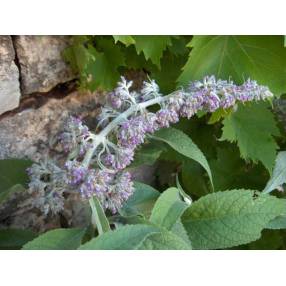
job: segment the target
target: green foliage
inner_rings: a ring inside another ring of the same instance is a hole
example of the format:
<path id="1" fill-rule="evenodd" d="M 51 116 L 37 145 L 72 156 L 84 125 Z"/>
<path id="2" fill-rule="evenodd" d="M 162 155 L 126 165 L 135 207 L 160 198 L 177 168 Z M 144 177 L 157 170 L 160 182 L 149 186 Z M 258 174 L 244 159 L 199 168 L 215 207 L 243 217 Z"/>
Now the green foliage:
<path id="1" fill-rule="evenodd" d="M 186 209 L 188 205 L 184 202 L 180 196 L 178 189 L 174 188 L 170 188 L 163 192 L 163 193 L 158 199 L 152 211 L 150 218 L 151 222 L 167 229 L 170 230 L 178 220 Z"/>
<path id="2" fill-rule="evenodd" d="M 206 159 L 204 155 L 198 147 L 193 142 L 190 137 L 189 137 L 181 131 L 177 129 L 173 128 L 168 128 L 166 129 L 162 129 L 156 132 L 152 137 L 152 138 L 160 140 L 168 144 L 169 145 L 178 152 L 183 155 L 189 158 L 194 160 L 203 166 L 204 168 L 207 172 L 210 179 L 212 185 L 212 176 L 210 168 Z"/>
<path id="3" fill-rule="evenodd" d="M 282 36 L 194 36 L 187 46 L 192 48 L 189 58 L 179 79 L 179 84 L 186 84 L 191 80 L 200 79 L 204 76 L 213 74 L 221 78 L 227 79 L 230 77 L 236 82 L 241 83 L 249 77 L 256 80 L 260 83 L 268 86 L 278 95 L 286 91 L 285 79 L 286 77 L 286 50 L 284 49 Z"/>
<path id="4" fill-rule="evenodd" d="M 129 198 L 120 211 L 122 215 L 128 216 L 136 214 L 142 214 L 148 217 L 150 215 L 152 208 L 160 194 L 157 190 L 145 184 L 139 182 L 135 182 L 134 184 L 135 190 L 132 196 Z"/>
<path id="5" fill-rule="evenodd" d="M 245 106 L 239 105 L 238 109 L 223 120 L 224 125 L 221 140 L 227 140 L 231 142 L 237 142 L 242 158 L 254 160 L 254 162 L 261 161 L 271 174 L 276 156 L 276 151 L 278 147 L 273 136 L 279 136 L 280 134 L 275 122 L 274 117 L 268 107 L 267 103 L 262 102 Z"/>
<path id="6" fill-rule="evenodd" d="M 23 246 L 23 250 L 71 250 L 76 249 L 80 246 L 81 242 L 86 230 L 84 229 L 78 229 L 57 229 L 49 231 L 41 235 Z"/>
<path id="7" fill-rule="evenodd" d="M 30 165 L 31 167 L 32 162 L 28 160 L 16 159 L 7 159 L 5 160 L 0 160 L 0 193 L 12 187 L 17 184 L 22 184 L 24 187 L 28 182 L 28 176 L 26 170 Z"/>
<path id="8" fill-rule="evenodd" d="M 239 188 L 262 189 L 267 181 L 269 176 L 268 172 L 265 170 L 261 164 L 255 165 L 250 162 L 248 164 L 241 159 L 239 151 L 237 147 L 231 144 L 228 144 L 224 146 L 217 147 L 217 154 L 216 158 L 212 158 L 209 162 L 213 174 L 215 191 L 221 191 L 229 189 Z"/>
<path id="9" fill-rule="evenodd" d="M 277 198 L 264 194 L 260 194 L 250 190 L 232 190 L 230 191 L 220 192 L 207 195 L 192 204 L 183 215 L 182 222 L 188 233 L 194 249 L 216 249 L 227 248 L 248 243 L 257 239 L 261 236 L 261 232 L 271 220 L 285 212 L 284 202 Z"/>
<path id="10" fill-rule="evenodd" d="M 286 216 L 279 216 L 269 222 L 266 227 L 268 229 L 286 229 Z M 286 204 L 285 205 L 286 207 Z"/>
<path id="11" fill-rule="evenodd" d="M 15 229 L 3 229 L 1 230 L 0 231 L 0 249 L 4 250 L 13 249 L 21 249 L 22 246 L 32 240 L 36 238 L 37 235 L 33 232 L 29 230 Z"/>
<path id="12" fill-rule="evenodd" d="M 146 238 L 138 249 L 141 250 L 192 250 L 191 245 L 175 234 L 169 231 L 162 231 L 162 232 L 151 235 Z"/>
<path id="13" fill-rule="evenodd" d="M 149 59 L 160 68 L 160 60 L 163 54 L 163 52 L 166 48 L 172 44 L 170 36 L 151 36 L 144 35 L 140 36 L 132 36 L 135 40 L 135 46 L 138 54 L 143 53 L 147 61 Z"/>
<path id="14" fill-rule="evenodd" d="M 130 44 L 135 44 L 135 41 L 132 36 L 126 35 L 114 35 L 113 37 L 116 44 L 119 41 L 120 42 L 127 46 L 132 45 Z"/>
<path id="15" fill-rule="evenodd" d="M 155 226 L 139 224 L 140 225 L 130 225 L 124 226 L 114 231 L 107 232 L 102 235 L 97 237 L 82 245 L 79 249 L 84 250 L 129 250 L 138 249 L 146 238 L 151 235 L 161 231 Z"/>
<path id="16" fill-rule="evenodd" d="M 95 62 L 87 66 L 88 79 L 87 84 L 87 88 L 93 91 L 97 88 L 100 87 L 104 89 L 112 89 L 118 81 L 120 74 L 118 70 L 120 66 L 125 66 L 125 61 L 124 56 L 120 48 L 116 45 L 114 45 L 112 39 L 99 38 L 97 41 L 98 50 L 92 47 L 89 48 L 95 56 Z"/>
<path id="17" fill-rule="evenodd" d="M 277 156 L 273 173 L 264 190 L 263 191 L 263 192 L 268 193 L 275 189 L 279 187 L 283 187 L 281 186 L 286 183 L 286 151 L 282 151 L 284 152 L 279 152 Z"/>

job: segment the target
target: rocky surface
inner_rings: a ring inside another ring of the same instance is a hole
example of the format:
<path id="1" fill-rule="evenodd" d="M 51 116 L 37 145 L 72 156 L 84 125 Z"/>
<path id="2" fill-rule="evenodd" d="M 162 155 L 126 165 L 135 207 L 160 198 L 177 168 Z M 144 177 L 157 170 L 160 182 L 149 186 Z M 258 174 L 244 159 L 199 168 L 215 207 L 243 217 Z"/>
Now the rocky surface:
<path id="1" fill-rule="evenodd" d="M 21 83 L 21 87 L 23 94 L 30 94 L 36 92 L 46 92 L 50 90 L 58 84 L 71 80 L 75 77 L 69 65 L 62 59 L 62 51 L 71 43 L 71 36 L 15 36 L 14 38 L 17 57 L 20 65 Z"/>
<path id="2" fill-rule="evenodd" d="M 22 111 L 11 116 L 7 116 L 0 120 L 0 159 L 15 157 L 16 158 L 28 158 L 35 160 L 44 155 L 44 153 L 49 151 L 52 141 L 59 132 L 63 123 L 69 115 L 80 115 L 88 121 L 95 116 L 98 111 L 99 102 L 102 97 L 100 93 L 87 93 L 81 94 L 77 92 L 72 92 L 72 93 L 63 98 L 58 99 L 54 98 L 49 99 L 48 102 L 39 108 L 30 108 Z"/>
<path id="3" fill-rule="evenodd" d="M 10 36 L 1 36 L 0 39 L 0 114 L 13 109 L 17 107 L 19 103 L 20 98 L 19 75 L 18 69 L 14 61 L 15 57 L 15 52 L 14 52 L 12 40 Z"/>

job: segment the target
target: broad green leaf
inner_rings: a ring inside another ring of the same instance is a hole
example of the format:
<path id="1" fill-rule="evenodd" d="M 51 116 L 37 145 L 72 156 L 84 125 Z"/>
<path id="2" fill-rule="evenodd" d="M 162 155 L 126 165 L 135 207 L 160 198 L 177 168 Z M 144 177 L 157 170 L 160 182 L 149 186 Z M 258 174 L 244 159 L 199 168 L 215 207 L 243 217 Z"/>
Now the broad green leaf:
<path id="1" fill-rule="evenodd" d="M 109 90 L 114 88 L 120 76 L 118 69 L 120 67 L 125 66 L 125 61 L 123 53 L 121 51 L 120 47 L 114 44 L 112 39 L 101 38 L 97 40 L 97 47 L 101 49 L 103 52 L 97 50 L 91 46 L 88 47 L 89 51 L 95 56 L 95 62 L 90 63 L 87 68 L 88 79 L 87 84 L 87 89 L 94 90 L 99 87 L 105 89 Z"/>
<path id="2" fill-rule="evenodd" d="M 18 184 L 17 184 L 12 187 L 3 191 L 0 191 L 0 204 L 4 202 L 7 199 L 14 193 L 22 192 L 26 190 L 25 189 L 22 185 Z"/>
<path id="3" fill-rule="evenodd" d="M 276 150 L 278 147 L 273 137 L 274 136 L 279 136 L 280 134 L 275 122 L 274 116 L 268 108 L 268 104 L 264 101 L 259 103 L 253 103 L 247 106 L 239 105 L 237 110 L 223 120 L 223 132 L 221 140 L 227 140 L 231 142 L 237 142 L 242 158 L 246 159 L 250 159 L 255 162 L 260 161 L 262 162 L 269 172 L 271 174 L 276 156 Z"/>
<path id="4" fill-rule="evenodd" d="M 87 46 L 86 48 L 86 46 L 89 41 L 89 39 L 85 36 L 74 36 L 73 39 L 73 44 L 65 49 L 63 52 L 63 57 L 70 65 L 74 71 L 80 75 L 80 77 L 85 76 L 87 76 L 86 71 L 87 66 L 93 62 L 95 61 L 95 56 Z"/>
<path id="5" fill-rule="evenodd" d="M 189 237 L 181 221 L 181 219 L 179 219 L 173 226 L 171 230 L 171 232 L 178 236 L 182 239 L 188 244 L 191 249 L 192 247 L 191 242 Z"/>
<path id="6" fill-rule="evenodd" d="M 149 59 L 160 68 L 160 60 L 162 56 L 165 49 L 172 44 L 171 37 L 171 36 L 148 35 L 141 35 L 139 36 L 133 36 L 133 39 L 135 39 L 135 45 L 137 53 L 140 54 L 142 51 L 147 61 Z"/>
<path id="7" fill-rule="evenodd" d="M 277 188 L 277 187 L 281 187 L 282 185 L 286 183 L 286 151 L 284 151 L 278 153 L 275 164 L 273 173 L 264 190 L 263 191 L 264 193 L 268 193 Z"/>
<path id="8" fill-rule="evenodd" d="M 153 165 L 160 156 L 163 151 L 162 145 L 161 147 L 160 144 L 153 144 L 153 141 L 152 144 L 145 144 L 136 152 L 134 160 L 130 166 L 130 168 L 139 167 L 137 166 L 146 165 Z"/>
<path id="9" fill-rule="evenodd" d="M 236 83 L 241 83 L 249 77 L 258 81 L 259 84 L 263 84 L 269 86 L 272 91 L 279 95 L 286 91 L 286 51 L 284 48 L 284 40 L 282 36 L 194 36 L 187 46 L 192 48 L 189 59 L 185 65 L 183 71 L 178 80 L 180 84 L 187 84 L 193 80 L 201 79 L 206 75 L 214 75 L 220 78 L 227 79 L 231 77 Z"/>
<path id="10" fill-rule="evenodd" d="M 230 143 L 224 142 L 221 146 L 217 148 L 217 155 L 215 159 L 213 158 L 209 160 L 210 168 L 211 168 L 214 180 L 214 187 L 215 191 L 221 191 L 229 189 L 239 188 L 259 189 L 263 189 L 267 182 L 269 177 L 268 171 L 264 168 L 262 164 L 254 164 L 251 162 L 246 162 L 240 157 L 240 153 L 238 147 Z"/>
<path id="11" fill-rule="evenodd" d="M 55 229 L 47 232 L 39 236 L 33 240 L 29 242 L 23 246 L 23 250 L 72 250 L 77 249 L 80 245 L 83 237 L 85 233 L 85 229 L 79 229 L 73 228 L 75 229 Z"/>
<path id="12" fill-rule="evenodd" d="M 186 135 L 186 134 L 179 130 L 174 128 L 166 128 L 158 131 L 152 136 L 152 138 L 163 141 L 169 145 L 179 153 L 189 158 L 194 160 L 203 166 L 204 168 L 207 172 L 210 179 L 212 185 L 214 184 L 213 183 L 211 171 L 208 163 L 204 155 L 194 142 L 193 142 L 191 138 Z"/>
<path id="13" fill-rule="evenodd" d="M 266 227 L 268 229 L 286 229 L 286 215 L 284 216 L 279 216 L 275 218 L 268 223 Z"/>
<path id="14" fill-rule="evenodd" d="M 224 118 L 229 115 L 232 111 L 232 109 L 231 108 L 227 109 L 220 108 L 218 109 L 214 112 L 211 115 L 210 119 L 208 120 L 208 124 L 213 124 L 219 121 L 223 118 Z"/>
<path id="15" fill-rule="evenodd" d="M 29 230 L 15 229 L 3 229 L 1 230 L 0 231 L 0 249 L 21 249 L 22 246 L 28 242 L 36 238 L 37 235 L 33 232 Z"/>
<path id="16" fill-rule="evenodd" d="M 94 196 L 92 200 L 93 201 L 89 200 L 92 212 L 92 220 L 94 217 L 95 221 L 92 223 L 95 223 L 97 226 L 99 234 L 109 231 L 110 231 L 110 227 L 109 222 L 101 205 L 98 199 Z"/>
<path id="17" fill-rule="evenodd" d="M 126 46 L 128 47 L 129 45 L 134 44 L 135 44 L 135 41 L 132 36 L 126 35 L 113 35 L 113 37 L 116 44 L 118 41 L 122 43 Z"/>
<path id="18" fill-rule="evenodd" d="M 33 162 L 29 160 L 17 159 L 7 159 L 3 160 L 0 160 L 0 193 L 12 187 L 16 184 L 21 184 L 24 186 L 28 183 L 29 179 L 26 170 L 32 163 Z"/>
<path id="19" fill-rule="evenodd" d="M 245 173 L 243 172 L 244 164 L 243 160 L 240 158 L 238 149 L 234 146 L 235 148 L 228 147 L 222 148 L 221 147 L 217 148 L 217 158 L 213 159 L 209 162 L 214 178 L 214 185 L 215 191 L 221 191 L 232 188 L 240 187 L 243 182 L 243 177 L 241 177 L 242 172 L 245 177 Z"/>
<path id="20" fill-rule="evenodd" d="M 156 202 L 150 217 L 150 221 L 155 224 L 170 230 L 177 221 L 189 205 L 182 201 L 180 194 L 177 188 L 170 188 L 163 192 Z"/>
<path id="21" fill-rule="evenodd" d="M 275 197 L 265 194 L 260 194 L 251 190 L 232 190 L 230 191 L 214 193 L 204 196 L 192 204 L 182 216 L 182 222 L 190 238 L 194 249 L 219 249 L 233 247 L 241 244 L 245 244 L 258 239 L 261 235 L 261 231 L 265 228 L 270 221 L 276 217 L 283 214 L 285 209 L 284 201 Z"/>
<path id="22" fill-rule="evenodd" d="M 124 226 L 114 231 L 110 231 L 99 236 L 82 245 L 79 249 L 84 250 L 131 250 L 138 249 L 146 238 L 151 235 L 161 231 L 156 227 L 149 225 L 137 224 L 139 225 L 130 225 Z"/>
<path id="23" fill-rule="evenodd" d="M 120 211 L 122 215 L 128 216 L 136 214 L 141 213 L 147 217 L 150 215 L 152 209 L 155 202 L 160 195 L 160 194 L 157 190 L 150 186 L 139 182 L 135 182 L 134 184 L 135 190 L 132 196 L 129 198 Z"/>
<path id="24" fill-rule="evenodd" d="M 190 36 L 172 36 L 172 45 L 168 47 L 168 50 L 173 54 L 177 56 L 182 55 L 188 54 L 190 49 L 187 46 L 187 44 L 190 40 Z"/>
<path id="25" fill-rule="evenodd" d="M 206 175 L 203 168 L 196 162 L 195 162 L 191 160 L 184 160 L 182 166 L 182 173 L 181 171 L 182 182 L 184 189 L 188 194 L 193 195 L 200 197 L 209 193 L 212 191 L 212 187 L 210 185 L 208 180 L 206 180 Z M 214 181 L 216 179 L 215 175 L 214 177 Z"/>
<path id="26" fill-rule="evenodd" d="M 162 232 L 150 235 L 144 240 L 142 244 L 138 249 L 143 250 L 190 250 L 192 249 L 190 245 L 181 238 L 175 234 L 169 231 L 162 231 Z"/>
<path id="27" fill-rule="evenodd" d="M 159 86 L 160 87 L 160 91 L 164 94 L 168 94 L 172 92 L 176 89 L 176 80 L 180 74 L 182 69 L 187 59 L 187 54 L 179 55 L 175 55 L 169 51 L 165 51 L 162 58 L 161 59 L 160 64 L 161 62 L 161 66 L 160 70 L 156 65 L 156 68 L 151 69 L 151 78 L 155 80 Z"/>

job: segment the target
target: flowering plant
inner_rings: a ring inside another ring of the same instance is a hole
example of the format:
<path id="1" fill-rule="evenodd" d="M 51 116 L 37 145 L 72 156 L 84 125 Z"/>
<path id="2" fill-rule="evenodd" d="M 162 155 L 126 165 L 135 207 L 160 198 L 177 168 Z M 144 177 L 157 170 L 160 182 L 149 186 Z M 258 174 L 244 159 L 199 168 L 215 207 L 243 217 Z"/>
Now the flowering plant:
<path id="1" fill-rule="evenodd" d="M 275 218 L 285 214 L 280 200 L 265 193 L 267 193 L 280 186 L 282 182 L 277 185 L 275 174 L 262 193 L 246 190 L 235 190 L 210 194 L 193 203 L 191 197 L 182 189 L 177 176 L 177 188 L 170 188 L 160 196 L 158 192 L 144 185 L 133 182 L 131 172 L 125 169 L 132 163 L 136 149 L 148 139 L 154 139 L 169 142 L 170 138 L 162 136 L 160 129 L 165 129 L 178 122 L 180 117 L 188 119 L 199 113 L 213 113 L 232 109 L 235 113 L 240 104 L 244 105 L 250 102 L 271 100 L 273 95 L 267 87 L 258 85 L 256 81 L 247 80 L 241 85 L 236 85 L 232 81 L 217 80 L 213 75 L 191 83 L 186 88 L 182 88 L 168 95 L 163 95 L 155 81 L 144 82 L 140 91 L 132 90 L 132 82 L 122 77 L 115 90 L 109 93 L 98 119 L 97 132 L 93 132 L 77 117 L 70 117 L 59 139 L 62 148 L 67 155 L 67 160 L 62 168 L 50 160 L 32 165 L 28 170 L 30 178 L 29 191 L 40 197 L 34 204 L 46 214 L 56 214 L 64 208 L 64 193 L 78 193 L 83 200 L 88 200 L 91 208 L 92 216 L 91 221 L 98 234 L 97 238 L 92 239 L 80 248 L 85 249 L 158 249 L 225 248 L 248 242 L 258 238 L 262 229 Z M 208 173 L 211 185 L 213 186 L 212 175 L 206 158 L 191 140 L 177 150 L 182 154 L 191 158 L 201 164 Z M 138 211 L 138 198 L 133 198 L 139 195 L 158 198 L 150 215 L 140 218 Z M 207 234 L 207 239 L 203 236 L 204 228 L 196 220 L 200 217 L 205 217 L 208 226 L 216 229 L 214 239 L 208 239 L 211 232 Z M 246 232 L 237 237 L 238 228 L 247 223 L 246 216 L 252 217 L 252 223 L 246 227 Z M 46 239 L 48 233 L 27 244 L 24 248 L 29 249 L 37 246 L 38 240 Z M 285 154 L 281 154 L 277 160 L 276 170 L 284 159 Z M 122 242 L 123 235 L 128 235 L 131 245 Z M 232 216 L 239 225 L 235 227 L 230 226 Z M 148 108 L 154 105 L 158 106 L 159 110 L 152 112 Z M 111 223 L 107 218 L 105 213 L 111 213 Z M 221 210 L 225 213 L 226 221 L 221 216 Z M 183 149 L 191 147 L 191 154 Z M 53 231 L 57 237 L 61 230 Z M 225 208 L 229 204 L 233 204 L 233 208 Z M 110 224 L 117 229 L 111 231 Z M 83 236 L 84 232 L 80 229 L 79 234 Z"/>

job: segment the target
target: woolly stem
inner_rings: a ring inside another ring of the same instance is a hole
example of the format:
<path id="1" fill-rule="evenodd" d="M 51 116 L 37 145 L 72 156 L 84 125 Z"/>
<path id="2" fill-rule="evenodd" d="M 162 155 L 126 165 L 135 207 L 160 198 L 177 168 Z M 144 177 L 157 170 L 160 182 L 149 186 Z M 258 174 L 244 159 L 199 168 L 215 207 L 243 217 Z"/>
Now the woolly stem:
<path id="1" fill-rule="evenodd" d="M 131 115 L 138 110 L 143 110 L 148 107 L 157 104 L 159 104 L 164 101 L 168 99 L 174 93 L 172 93 L 166 96 L 160 96 L 150 100 L 134 105 L 131 106 L 125 111 L 119 115 L 108 124 L 99 134 L 95 134 L 92 138 L 93 142 L 93 147 L 88 150 L 84 158 L 83 163 L 84 166 L 88 167 L 92 158 L 94 153 L 99 145 L 104 143 L 107 139 L 106 138 L 119 124 Z"/>
<path id="2" fill-rule="evenodd" d="M 97 228 L 98 232 L 99 235 L 103 234 L 103 232 L 102 225 L 101 225 L 98 213 L 94 203 L 93 198 L 91 198 L 90 200 L 89 198 L 89 202 L 92 212 L 91 221 L 93 226 L 96 228 Z"/>

